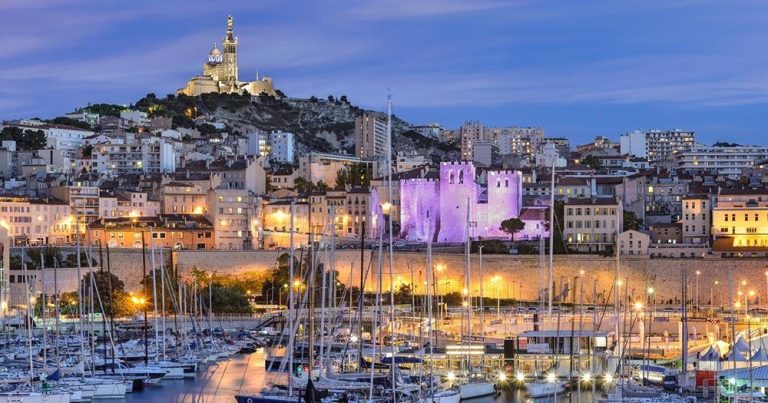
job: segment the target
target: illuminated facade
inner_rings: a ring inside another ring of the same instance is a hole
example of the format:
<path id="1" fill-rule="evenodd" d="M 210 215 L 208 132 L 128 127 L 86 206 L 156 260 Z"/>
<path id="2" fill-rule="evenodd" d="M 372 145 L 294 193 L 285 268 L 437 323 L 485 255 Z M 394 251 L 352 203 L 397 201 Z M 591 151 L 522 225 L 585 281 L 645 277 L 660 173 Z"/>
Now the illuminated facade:
<path id="1" fill-rule="evenodd" d="M 70 206 L 61 202 L 30 199 L 19 197 L 2 197 L 0 201 L 0 225 L 8 231 L 8 235 L 13 244 L 20 245 L 31 245 L 62 244 L 69 241 L 74 231 L 74 219 L 70 212 Z"/>
<path id="2" fill-rule="evenodd" d="M 162 196 L 162 210 L 164 214 L 194 214 L 198 215 L 207 213 L 207 192 L 203 190 L 200 185 L 190 182 L 173 181 L 164 185 L 161 192 Z"/>
<path id="3" fill-rule="evenodd" d="M 145 243 L 147 247 L 157 247 L 179 249 L 209 250 L 214 248 L 215 242 L 213 225 L 205 217 L 189 215 L 160 215 L 155 217 L 121 218 L 100 219 L 89 224 L 85 238 L 87 244 L 114 247 L 141 248 Z"/>
<path id="4" fill-rule="evenodd" d="M 178 93 L 190 96 L 197 96 L 204 93 L 241 93 L 246 92 L 252 95 L 259 95 L 263 93 L 276 96 L 271 77 L 263 77 L 251 82 L 239 82 L 239 73 L 237 49 L 238 45 L 238 38 L 233 35 L 233 20 L 230 15 L 227 20 L 227 31 L 220 50 L 216 44 L 208 53 L 208 60 L 203 67 L 203 73 L 191 79 L 184 88 L 178 90 Z"/>
<path id="5" fill-rule="evenodd" d="M 485 185 L 478 182 L 475 168 L 472 163 L 460 162 L 445 162 L 440 165 L 439 179 L 425 178 L 404 179 L 400 183 L 400 209 L 401 231 L 400 236 L 406 239 L 423 242 L 431 238 L 434 242 L 463 242 L 469 237 L 475 239 L 480 237 L 506 239 L 510 236 L 499 229 L 501 222 L 509 218 L 519 218 L 522 210 L 522 174 L 518 171 L 487 171 Z M 544 234 L 544 228 L 540 228 L 536 235 L 526 227 L 526 236 L 535 237 Z"/>
<path id="6" fill-rule="evenodd" d="M 768 250 L 768 189 L 721 189 L 717 199 L 717 204 L 712 211 L 713 250 L 724 251 L 752 251 L 759 250 L 764 251 Z"/>

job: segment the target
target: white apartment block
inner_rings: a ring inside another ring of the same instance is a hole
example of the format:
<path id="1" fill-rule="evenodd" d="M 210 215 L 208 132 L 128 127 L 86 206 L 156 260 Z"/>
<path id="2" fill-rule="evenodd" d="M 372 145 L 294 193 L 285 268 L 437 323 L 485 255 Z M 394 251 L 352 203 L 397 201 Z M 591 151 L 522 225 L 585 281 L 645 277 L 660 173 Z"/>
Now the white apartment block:
<path id="1" fill-rule="evenodd" d="M 112 176 L 117 176 L 126 174 L 157 173 L 166 173 L 173 172 L 176 167 L 176 155 L 172 144 L 161 138 L 146 138 L 139 141 L 125 143 L 121 142 L 113 142 L 95 145 L 92 155 L 92 169 L 96 172 Z"/>
<path id="2" fill-rule="evenodd" d="M 768 159 L 768 147 L 758 146 L 710 147 L 702 145 L 696 145 L 689 150 L 681 153 L 676 156 L 676 164 L 677 168 L 696 170 L 704 170 L 735 179 L 741 176 L 743 170 L 753 168 L 759 163 Z"/>
<path id="3" fill-rule="evenodd" d="M 257 246 L 259 225 L 254 206 L 253 198 L 246 189 L 210 189 L 207 195 L 207 204 L 208 212 L 205 216 L 214 224 L 216 247 L 220 249 L 252 249 Z"/>
<path id="4" fill-rule="evenodd" d="M 150 120 L 147 113 L 142 111 L 136 110 L 125 110 L 120 112 L 120 118 L 124 121 L 133 126 L 146 126 L 150 124 Z"/>
<path id="5" fill-rule="evenodd" d="M 253 132 L 246 135 L 247 139 L 247 155 L 252 156 L 259 156 L 268 159 L 270 155 L 270 147 L 269 138 L 266 133 L 258 132 Z"/>
<path id="6" fill-rule="evenodd" d="M 269 136 L 269 144 L 270 148 L 269 155 L 269 160 L 281 163 L 293 163 L 294 159 L 294 135 L 293 133 L 278 131 L 273 131 Z"/>
<path id="7" fill-rule="evenodd" d="M 565 201 L 564 210 L 564 224 L 563 235 L 568 247 L 583 252 L 597 252 L 609 250 L 616 244 L 618 233 L 622 232 L 623 216 L 621 207 L 614 198 L 573 198 Z"/>
<path id="8" fill-rule="evenodd" d="M 626 154 L 648 159 L 650 161 L 657 161 L 689 150 L 695 145 L 695 133 L 692 131 L 688 131 L 680 129 L 672 130 L 648 130 L 646 131 L 638 130 L 627 133 L 620 136 L 620 151 L 622 155 Z"/>

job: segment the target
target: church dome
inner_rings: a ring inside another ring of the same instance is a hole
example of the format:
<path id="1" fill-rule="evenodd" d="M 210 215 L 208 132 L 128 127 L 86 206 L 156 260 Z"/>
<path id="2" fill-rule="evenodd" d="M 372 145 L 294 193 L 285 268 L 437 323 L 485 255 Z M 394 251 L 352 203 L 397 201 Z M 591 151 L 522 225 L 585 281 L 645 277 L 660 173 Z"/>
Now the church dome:
<path id="1" fill-rule="evenodd" d="M 208 58 L 209 63 L 218 63 L 222 61 L 223 59 L 222 53 L 220 49 L 215 45 L 214 46 L 211 50 L 210 50 Z"/>

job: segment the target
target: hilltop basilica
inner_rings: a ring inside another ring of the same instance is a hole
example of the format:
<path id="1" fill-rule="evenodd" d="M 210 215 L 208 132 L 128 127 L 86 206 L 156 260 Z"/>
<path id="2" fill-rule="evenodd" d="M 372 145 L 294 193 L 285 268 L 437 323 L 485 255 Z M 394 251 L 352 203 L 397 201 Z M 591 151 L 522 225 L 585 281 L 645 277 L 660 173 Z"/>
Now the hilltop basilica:
<path id="1" fill-rule="evenodd" d="M 203 73 L 194 77 L 188 81 L 185 87 L 178 90 L 178 93 L 193 96 L 211 92 L 226 93 L 241 93 L 245 91 L 253 95 L 258 95 L 264 93 L 275 96 L 275 92 L 271 77 L 263 77 L 251 82 L 241 82 L 238 78 L 238 67 L 237 54 L 238 38 L 233 35 L 233 20 L 230 15 L 227 20 L 227 28 L 226 35 L 222 43 L 222 50 L 216 45 L 210 50 L 207 63 L 203 64 Z"/>

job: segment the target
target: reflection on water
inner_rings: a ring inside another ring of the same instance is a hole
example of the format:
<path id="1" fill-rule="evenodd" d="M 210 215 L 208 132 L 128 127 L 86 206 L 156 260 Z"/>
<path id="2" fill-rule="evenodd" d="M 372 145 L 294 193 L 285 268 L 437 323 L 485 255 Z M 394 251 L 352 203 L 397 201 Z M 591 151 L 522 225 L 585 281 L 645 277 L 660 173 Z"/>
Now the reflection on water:
<path id="1" fill-rule="evenodd" d="M 257 353 L 246 355 L 238 355 L 227 361 L 222 361 L 217 364 L 212 365 L 199 372 L 196 379 L 172 380 L 164 380 L 154 386 L 148 386 L 145 390 L 127 394 L 125 401 L 130 402 L 179 403 L 201 403 L 224 402 L 234 403 L 234 395 L 240 393 L 257 393 L 263 386 L 266 378 L 267 383 L 275 374 L 267 374 L 264 369 L 264 353 L 260 349 Z M 471 403 L 515 402 L 530 402 L 534 400 L 526 398 L 523 391 L 510 391 L 495 397 L 489 397 L 464 401 Z M 578 394 L 574 392 L 569 395 L 558 396 L 557 401 L 553 398 L 547 399 L 536 399 L 535 402 L 579 402 Z M 582 393 L 580 401 L 589 403 L 592 399 L 587 393 Z"/>

